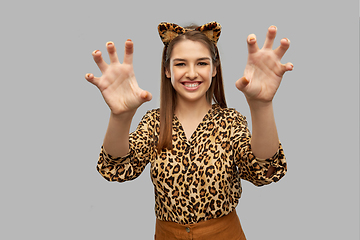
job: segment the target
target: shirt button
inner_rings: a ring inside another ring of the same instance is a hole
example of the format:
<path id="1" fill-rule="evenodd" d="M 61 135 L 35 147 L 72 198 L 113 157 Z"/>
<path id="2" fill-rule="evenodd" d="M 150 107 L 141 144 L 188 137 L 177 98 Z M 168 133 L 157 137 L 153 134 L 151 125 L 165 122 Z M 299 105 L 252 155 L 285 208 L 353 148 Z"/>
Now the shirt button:
<path id="1" fill-rule="evenodd" d="M 188 227 L 186 227 L 186 231 L 189 233 L 190 232 L 190 228 Z"/>

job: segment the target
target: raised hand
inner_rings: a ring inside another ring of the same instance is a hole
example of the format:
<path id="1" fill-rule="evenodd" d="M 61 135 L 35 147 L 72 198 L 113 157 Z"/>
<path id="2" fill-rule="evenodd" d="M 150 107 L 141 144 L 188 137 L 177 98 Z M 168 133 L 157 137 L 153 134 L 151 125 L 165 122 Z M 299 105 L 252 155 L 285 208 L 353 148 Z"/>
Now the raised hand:
<path id="1" fill-rule="evenodd" d="M 99 50 L 97 50 L 92 53 L 94 60 L 102 73 L 102 77 L 96 77 L 90 73 L 86 74 L 85 78 L 91 83 L 98 87 L 102 94 L 104 99 L 109 107 L 112 113 L 116 115 L 124 113 L 135 112 L 138 107 L 143 103 L 151 100 L 152 96 L 149 92 L 143 90 L 138 86 L 133 69 L 133 43 L 130 39 L 125 42 L 125 50 L 123 63 L 120 63 L 117 55 L 115 46 L 113 42 L 108 42 L 106 45 L 110 60 L 110 66 L 103 59 Z"/>
<path id="2" fill-rule="evenodd" d="M 236 87 L 244 93 L 248 101 L 271 102 L 281 82 L 283 76 L 286 71 L 291 71 L 293 67 L 292 63 L 282 64 L 280 61 L 283 56 L 286 52 L 290 45 L 290 41 L 286 38 L 283 38 L 280 42 L 280 46 L 274 50 L 272 49 L 277 30 L 276 26 L 271 26 L 268 30 L 265 42 L 262 49 L 259 49 L 257 43 L 255 34 L 250 34 L 247 39 L 249 56 L 243 77 L 236 81 Z"/>

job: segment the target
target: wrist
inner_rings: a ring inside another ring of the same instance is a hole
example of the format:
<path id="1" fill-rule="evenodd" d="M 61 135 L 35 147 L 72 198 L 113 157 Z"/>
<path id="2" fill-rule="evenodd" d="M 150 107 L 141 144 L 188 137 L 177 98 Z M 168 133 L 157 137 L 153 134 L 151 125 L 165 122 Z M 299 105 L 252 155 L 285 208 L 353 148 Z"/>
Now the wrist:
<path id="1" fill-rule="evenodd" d="M 272 100 L 270 101 L 266 101 L 250 99 L 247 98 L 247 100 L 250 110 L 258 110 L 273 109 L 273 105 Z"/>
<path id="2" fill-rule="evenodd" d="M 115 113 L 111 111 L 110 118 L 111 118 L 118 121 L 125 121 L 129 120 L 131 121 L 136 112 L 136 109 L 128 112 L 119 113 Z"/>

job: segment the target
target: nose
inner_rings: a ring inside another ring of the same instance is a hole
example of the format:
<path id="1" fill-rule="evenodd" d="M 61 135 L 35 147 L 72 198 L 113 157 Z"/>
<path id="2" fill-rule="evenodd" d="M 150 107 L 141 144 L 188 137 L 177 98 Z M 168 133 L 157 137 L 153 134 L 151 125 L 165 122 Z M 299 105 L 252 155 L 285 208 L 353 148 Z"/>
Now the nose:
<path id="1" fill-rule="evenodd" d="M 189 67 L 185 75 L 186 77 L 190 79 L 194 79 L 198 77 L 198 74 L 195 68 L 196 67 L 191 67 L 193 66 Z"/>

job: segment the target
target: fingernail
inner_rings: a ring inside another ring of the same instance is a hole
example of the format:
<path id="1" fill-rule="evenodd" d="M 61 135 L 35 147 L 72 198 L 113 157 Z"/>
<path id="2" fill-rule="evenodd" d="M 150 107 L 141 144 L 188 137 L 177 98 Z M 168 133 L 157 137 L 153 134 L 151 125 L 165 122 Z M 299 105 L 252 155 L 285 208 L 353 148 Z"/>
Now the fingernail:
<path id="1" fill-rule="evenodd" d="M 130 39 L 128 39 L 126 40 L 132 42 L 132 40 Z"/>
<path id="2" fill-rule="evenodd" d="M 108 46 L 112 46 L 114 44 L 111 42 L 107 42 L 106 46 L 107 45 Z"/>
<path id="3" fill-rule="evenodd" d="M 277 27 L 273 25 L 269 28 L 274 29 L 275 29 L 276 31 Z"/>
<path id="4" fill-rule="evenodd" d="M 92 54 L 96 54 L 99 50 L 96 50 L 92 52 L 94 53 Z"/>
<path id="5" fill-rule="evenodd" d="M 254 37 L 250 37 L 249 40 L 249 42 L 253 42 L 257 39 Z"/>

